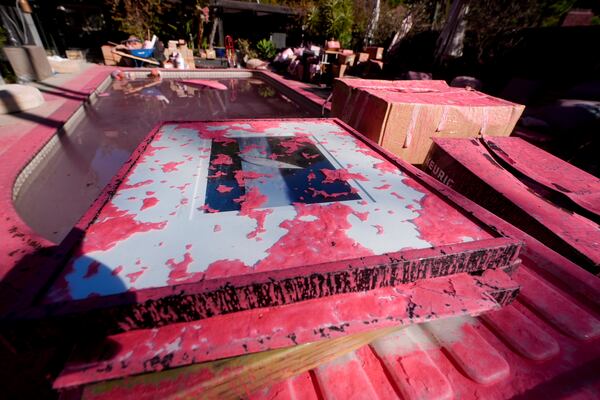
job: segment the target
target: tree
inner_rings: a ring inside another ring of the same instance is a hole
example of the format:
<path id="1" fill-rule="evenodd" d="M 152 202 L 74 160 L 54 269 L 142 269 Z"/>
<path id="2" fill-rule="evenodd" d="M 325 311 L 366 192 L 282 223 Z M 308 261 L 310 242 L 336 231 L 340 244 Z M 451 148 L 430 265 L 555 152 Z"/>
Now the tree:
<path id="1" fill-rule="evenodd" d="M 172 3 L 167 1 L 157 0 L 106 0 L 107 4 L 111 7 L 113 18 L 119 25 L 119 29 L 125 32 L 136 36 L 142 39 L 149 39 L 154 34 L 161 35 L 163 24 L 161 18 L 167 11 L 173 7 Z"/>
<path id="2" fill-rule="evenodd" d="M 309 12 L 307 18 L 307 23 L 309 31 L 312 35 L 321 39 L 327 39 L 334 38 L 340 41 L 342 47 L 349 47 L 352 41 L 353 15 L 353 0 L 324 0 L 317 3 Z"/>
<path id="3" fill-rule="evenodd" d="M 431 29 L 430 15 L 435 5 L 434 0 L 354 0 L 354 31 L 355 39 L 360 38 L 360 44 L 367 44 L 392 47 L 400 41 L 412 34 Z"/>
<path id="4" fill-rule="evenodd" d="M 427 1 L 414 1 L 406 4 L 393 4 L 393 2 L 383 2 L 381 7 L 380 18 L 374 36 L 374 42 L 381 45 L 391 39 L 388 47 L 393 48 L 398 42 L 411 35 L 425 30 L 429 30 L 431 27 L 428 17 Z"/>
<path id="5" fill-rule="evenodd" d="M 375 2 L 365 37 L 365 45 L 371 45 L 376 30 L 378 26 L 379 18 L 381 7 L 381 0 L 375 0 Z"/>

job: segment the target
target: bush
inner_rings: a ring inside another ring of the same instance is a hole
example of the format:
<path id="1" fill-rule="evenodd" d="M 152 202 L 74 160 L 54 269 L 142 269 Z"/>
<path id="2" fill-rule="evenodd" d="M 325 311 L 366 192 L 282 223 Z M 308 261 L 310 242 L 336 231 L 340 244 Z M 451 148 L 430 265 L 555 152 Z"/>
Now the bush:
<path id="1" fill-rule="evenodd" d="M 266 60 L 271 60 L 276 55 L 277 51 L 275 47 L 274 43 L 267 39 L 263 39 L 258 42 L 256 47 L 258 52 L 259 58 Z"/>
<path id="2" fill-rule="evenodd" d="M 248 59 L 257 58 L 258 56 L 255 50 L 254 51 L 251 47 L 250 41 L 247 39 L 239 38 L 241 39 L 237 39 L 237 46 L 245 62 Z"/>

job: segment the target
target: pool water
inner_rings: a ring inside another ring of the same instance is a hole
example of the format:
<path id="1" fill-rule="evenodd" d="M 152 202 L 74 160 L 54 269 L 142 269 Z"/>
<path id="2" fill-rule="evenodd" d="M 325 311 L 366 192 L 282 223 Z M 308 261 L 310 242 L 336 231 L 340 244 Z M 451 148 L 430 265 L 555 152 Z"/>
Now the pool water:
<path id="1" fill-rule="evenodd" d="M 60 242 L 86 211 L 102 190 L 147 134 L 161 121 L 210 120 L 241 118 L 264 118 L 315 117 L 319 116 L 287 98 L 273 86 L 257 78 L 212 79 L 226 86 L 226 90 L 204 87 L 194 87 L 183 84 L 174 79 L 153 80 L 113 81 L 107 90 L 100 94 L 96 101 L 86 106 L 84 117 L 65 133 L 59 134 L 58 143 L 35 169 L 22 185 L 14 202 L 17 210 L 26 223 L 39 234 L 56 243 Z"/>

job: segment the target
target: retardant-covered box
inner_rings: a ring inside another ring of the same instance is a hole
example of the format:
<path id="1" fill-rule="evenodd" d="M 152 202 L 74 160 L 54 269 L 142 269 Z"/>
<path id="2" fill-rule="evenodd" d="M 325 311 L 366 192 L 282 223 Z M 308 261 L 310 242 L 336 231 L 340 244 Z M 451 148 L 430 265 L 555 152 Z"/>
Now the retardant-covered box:
<path id="1" fill-rule="evenodd" d="M 422 164 L 432 144 L 431 137 L 472 137 L 481 134 L 496 136 L 509 136 L 525 107 L 469 89 L 449 87 L 444 81 L 376 81 L 344 79 L 335 81 L 332 109 L 332 115 L 341 119 L 383 147 L 413 164 Z"/>
<path id="2" fill-rule="evenodd" d="M 503 138 L 487 137 L 482 139 L 458 139 L 434 138 L 434 144 L 425 162 L 425 170 L 438 179 L 512 224 L 535 237 L 549 247 L 598 275 L 600 263 L 600 231 L 598 223 L 598 190 L 600 183 L 598 179 L 539 149 L 518 138 Z"/>

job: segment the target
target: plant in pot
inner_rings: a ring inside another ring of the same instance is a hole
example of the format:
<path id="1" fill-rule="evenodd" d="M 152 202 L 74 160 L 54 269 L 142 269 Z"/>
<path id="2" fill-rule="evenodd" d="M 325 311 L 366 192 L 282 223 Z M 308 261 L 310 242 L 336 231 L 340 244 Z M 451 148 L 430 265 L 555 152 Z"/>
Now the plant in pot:
<path id="1" fill-rule="evenodd" d="M 261 39 L 256 46 L 259 58 L 263 60 L 271 60 L 276 56 L 277 50 L 273 42 L 267 39 Z"/>

